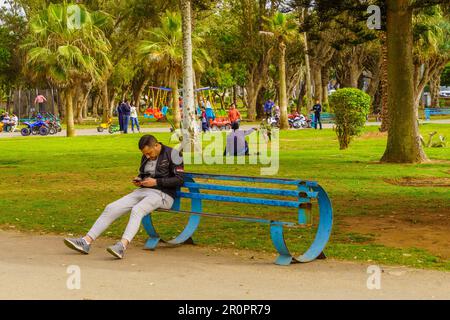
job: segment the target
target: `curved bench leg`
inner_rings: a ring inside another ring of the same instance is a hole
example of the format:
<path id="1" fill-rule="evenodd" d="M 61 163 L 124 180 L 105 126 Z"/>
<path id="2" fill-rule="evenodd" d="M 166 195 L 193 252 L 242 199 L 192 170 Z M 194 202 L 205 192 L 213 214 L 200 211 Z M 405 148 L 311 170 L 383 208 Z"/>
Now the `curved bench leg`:
<path id="1" fill-rule="evenodd" d="M 290 253 L 286 245 L 284 238 L 283 229 L 283 225 L 275 222 L 270 224 L 270 229 L 271 239 L 275 248 L 278 251 L 279 255 L 274 264 L 287 266 L 294 262 L 296 262 L 294 258 Z"/>
<path id="2" fill-rule="evenodd" d="M 144 228 L 149 236 L 149 238 L 146 242 L 144 246 L 146 249 L 153 250 L 155 249 L 161 239 L 159 235 L 156 231 L 153 225 L 151 214 L 148 214 L 143 218 L 142 223 L 144 227 Z"/>
<path id="3" fill-rule="evenodd" d="M 173 245 L 178 245 L 186 242 L 189 243 L 193 243 L 192 236 L 196 230 L 200 222 L 200 216 L 198 215 L 191 215 L 185 228 L 177 237 L 169 241 L 166 242 Z"/>
<path id="4" fill-rule="evenodd" d="M 313 188 L 313 189 L 319 193 L 318 196 L 319 211 L 320 217 L 318 229 L 314 240 L 310 247 L 304 254 L 296 259 L 300 262 L 309 262 L 314 260 L 317 258 L 323 258 L 324 256 L 323 251 L 330 237 L 332 228 L 333 218 L 331 202 L 327 194 L 323 188 L 318 186 Z"/>
<path id="5" fill-rule="evenodd" d="M 184 243 L 193 244 L 192 237 L 199 225 L 201 216 L 199 215 L 191 215 L 186 226 L 182 232 L 175 238 L 166 242 L 173 245 L 178 245 Z M 201 199 L 191 199 L 191 212 L 202 212 L 202 204 Z M 172 208 L 179 211 L 181 203 L 179 198 L 177 198 Z M 190 188 L 189 190 L 192 192 L 199 192 L 198 188 Z M 189 181 L 193 181 L 191 178 Z"/>

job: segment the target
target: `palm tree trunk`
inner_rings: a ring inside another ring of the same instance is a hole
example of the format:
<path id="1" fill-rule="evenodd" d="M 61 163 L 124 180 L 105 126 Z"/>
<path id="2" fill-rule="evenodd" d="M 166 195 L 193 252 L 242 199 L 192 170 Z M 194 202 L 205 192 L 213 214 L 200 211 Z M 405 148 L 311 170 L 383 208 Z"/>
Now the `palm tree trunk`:
<path id="1" fill-rule="evenodd" d="M 413 30 L 412 25 L 413 9 L 410 7 L 409 0 L 387 0 L 387 35 L 388 57 L 388 76 L 389 92 L 388 96 L 389 116 L 391 122 L 389 128 L 387 146 L 384 154 L 381 160 L 384 162 L 399 163 L 420 163 L 427 159 L 422 147 L 419 134 L 416 108 L 414 101 L 413 39 Z"/>
<path id="2" fill-rule="evenodd" d="M 279 47 L 280 52 L 279 63 L 279 90 L 280 112 L 280 129 L 288 129 L 289 127 L 287 109 L 287 105 L 286 80 L 286 64 L 285 62 L 286 46 L 284 42 L 280 42 Z"/>
<path id="3" fill-rule="evenodd" d="M 181 117 L 179 103 L 178 82 L 178 78 L 175 76 L 173 76 L 172 83 L 172 105 L 173 119 L 174 127 L 177 129 L 181 127 Z"/>
<path id="4" fill-rule="evenodd" d="M 64 93 L 65 104 L 66 108 L 65 115 L 67 128 L 67 132 L 66 136 L 69 137 L 73 137 L 76 135 L 74 123 L 74 116 L 73 99 L 74 93 L 72 88 L 67 88 Z"/>
<path id="5" fill-rule="evenodd" d="M 108 86 L 106 81 L 102 86 L 101 88 L 102 102 L 103 109 L 102 120 L 103 123 L 107 123 L 108 122 L 109 114 L 109 105 Z"/>
<path id="6" fill-rule="evenodd" d="M 194 147 L 198 136 L 198 131 L 196 123 L 195 110 L 194 81 L 192 50 L 192 32 L 191 9 L 191 0 L 182 0 L 181 3 L 182 20 L 183 42 L 183 121 L 183 128 L 185 131 L 184 135 L 188 135 L 186 141 L 183 139 L 184 142 L 189 142 Z"/>

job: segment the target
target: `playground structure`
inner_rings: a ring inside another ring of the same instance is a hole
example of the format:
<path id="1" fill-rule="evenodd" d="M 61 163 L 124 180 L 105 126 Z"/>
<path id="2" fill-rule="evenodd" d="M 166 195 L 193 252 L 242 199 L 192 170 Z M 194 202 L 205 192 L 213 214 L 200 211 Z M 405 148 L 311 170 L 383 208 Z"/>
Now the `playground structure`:
<path id="1" fill-rule="evenodd" d="M 170 88 L 161 86 L 161 87 L 150 86 L 148 89 L 148 93 L 146 97 L 147 103 L 146 108 L 140 108 L 140 110 L 143 114 L 145 118 L 152 119 L 159 121 L 167 120 L 167 114 L 171 112 L 169 105 L 172 104 L 170 95 L 173 90 Z M 213 121 L 216 116 L 222 117 L 226 117 L 227 114 L 225 110 L 217 110 L 215 106 L 215 101 L 211 92 L 217 89 L 215 88 L 207 87 L 203 87 L 194 90 L 197 95 L 196 103 L 197 102 L 196 112 L 200 116 L 200 105 L 204 105 L 206 107 L 209 105 L 212 109 L 214 114 Z M 210 123 L 211 128 L 214 124 L 217 128 L 221 128 L 227 125 L 226 120 L 224 119 L 218 119 L 217 123 Z M 179 89 L 181 95 L 184 89 Z M 182 108 L 182 104 L 180 102 L 180 108 Z"/>

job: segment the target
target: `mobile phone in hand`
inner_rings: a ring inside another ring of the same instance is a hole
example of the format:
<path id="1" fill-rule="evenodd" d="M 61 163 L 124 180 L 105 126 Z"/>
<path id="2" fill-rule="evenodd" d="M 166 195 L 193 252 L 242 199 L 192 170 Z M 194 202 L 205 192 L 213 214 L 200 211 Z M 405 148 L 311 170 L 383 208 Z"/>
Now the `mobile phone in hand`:
<path id="1" fill-rule="evenodd" d="M 131 181 L 134 182 L 140 182 L 143 180 L 140 178 L 135 178 Z"/>

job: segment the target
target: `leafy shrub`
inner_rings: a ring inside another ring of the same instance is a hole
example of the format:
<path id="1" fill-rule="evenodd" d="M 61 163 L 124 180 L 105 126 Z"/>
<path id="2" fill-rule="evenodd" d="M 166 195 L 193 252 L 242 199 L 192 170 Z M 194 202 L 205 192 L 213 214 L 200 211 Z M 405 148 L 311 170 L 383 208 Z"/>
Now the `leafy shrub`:
<path id="1" fill-rule="evenodd" d="M 330 104 L 335 113 L 335 129 L 340 145 L 340 149 L 347 149 L 352 138 L 361 132 L 365 124 L 371 103 L 371 99 L 369 95 L 359 89 L 351 88 L 345 88 L 336 91 L 329 99 Z"/>

